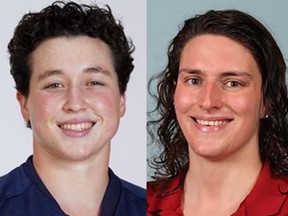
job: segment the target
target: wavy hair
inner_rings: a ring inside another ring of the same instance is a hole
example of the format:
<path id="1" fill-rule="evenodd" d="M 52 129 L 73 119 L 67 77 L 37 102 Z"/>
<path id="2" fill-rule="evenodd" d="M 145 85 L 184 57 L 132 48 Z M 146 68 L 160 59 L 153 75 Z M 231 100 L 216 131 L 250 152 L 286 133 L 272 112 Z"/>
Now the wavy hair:
<path id="1" fill-rule="evenodd" d="M 132 42 L 125 34 L 121 22 L 115 19 L 109 6 L 107 4 L 105 8 L 101 8 L 96 5 L 91 5 L 79 4 L 72 2 L 56 1 L 39 12 L 32 13 L 28 13 L 24 15 L 15 29 L 14 34 L 8 45 L 8 49 L 10 56 L 10 64 L 11 68 L 10 72 L 14 79 L 17 91 L 26 97 L 29 95 L 29 86 L 31 75 L 31 56 L 34 50 L 44 41 L 52 38 L 64 36 L 68 37 L 85 35 L 93 38 L 97 38 L 105 42 L 109 47 L 112 53 L 114 67 L 117 74 L 120 93 L 124 94 L 126 90 L 130 75 L 134 68 L 132 54 L 134 50 L 134 46 Z M 27 127 L 31 128 L 30 122 L 27 122 Z"/>
<path id="2" fill-rule="evenodd" d="M 270 117 L 260 120 L 259 145 L 261 160 L 266 161 L 270 164 L 272 174 L 274 177 L 288 175 L 288 121 L 287 117 L 288 107 L 287 88 L 285 79 L 286 69 L 286 65 L 282 54 L 276 42 L 269 31 L 257 20 L 249 14 L 236 10 L 224 10 L 216 11 L 212 10 L 205 13 L 186 20 L 183 26 L 175 37 L 171 42 L 168 49 L 168 63 L 165 69 L 160 73 L 156 75 L 149 80 L 149 92 L 156 101 L 155 109 L 147 114 L 151 116 L 156 113 L 157 118 L 152 118 L 148 123 L 148 131 L 152 138 L 150 142 L 160 144 L 162 151 L 154 160 L 149 162 L 149 165 L 156 170 L 154 179 L 166 179 L 180 173 L 189 163 L 188 144 L 178 124 L 173 104 L 173 97 L 177 81 L 178 75 L 180 56 L 187 42 L 197 36 L 205 34 L 219 35 L 227 37 L 237 42 L 245 47 L 249 50 L 256 61 L 260 71 L 262 79 L 262 92 L 267 113 Z M 153 94 L 151 90 L 153 81 L 157 81 L 157 93 Z"/>
<path id="3" fill-rule="evenodd" d="M 113 17 L 111 9 L 107 4 L 105 8 L 101 8 L 96 5 L 92 5 L 78 4 L 74 2 L 70 2 L 56 1 L 51 5 L 36 13 L 28 13 L 24 15 L 15 29 L 13 37 L 8 45 L 8 49 L 10 56 L 11 74 L 15 81 L 17 90 L 26 97 L 29 93 L 29 83 L 31 75 L 31 54 L 42 42 L 48 39 L 57 37 L 66 36 L 66 37 L 83 35 L 102 40 L 110 47 L 113 57 L 114 66 L 118 77 L 118 83 L 121 94 L 124 94 L 131 73 L 134 68 L 133 61 L 131 55 L 134 50 L 134 46 L 131 40 L 126 37 L 121 22 L 117 20 Z"/>

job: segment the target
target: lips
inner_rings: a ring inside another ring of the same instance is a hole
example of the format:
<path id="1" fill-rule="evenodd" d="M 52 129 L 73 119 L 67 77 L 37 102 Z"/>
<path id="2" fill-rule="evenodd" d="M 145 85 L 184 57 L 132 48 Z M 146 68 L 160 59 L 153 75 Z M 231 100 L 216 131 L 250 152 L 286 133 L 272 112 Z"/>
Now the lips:
<path id="1" fill-rule="evenodd" d="M 212 127 L 214 126 L 215 127 L 223 126 L 228 124 L 228 123 L 232 121 L 231 119 L 220 119 L 214 120 L 204 119 L 193 117 L 192 118 L 198 125 Z"/>
<path id="2" fill-rule="evenodd" d="M 79 123 L 75 124 L 67 123 L 59 125 L 60 127 L 61 128 L 65 130 L 77 131 L 81 131 L 89 129 L 92 127 L 93 127 L 94 123 L 90 122 L 82 122 L 84 123 Z"/>
<path id="3" fill-rule="evenodd" d="M 66 136 L 71 137 L 78 138 L 83 137 L 89 134 L 96 122 L 95 122 L 88 120 L 70 120 L 72 121 L 63 122 L 57 125 Z"/>
<path id="4" fill-rule="evenodd" d="M 210 121 L 206 120 L 196 119 L 196 122 L 201 125 L 206 126 L 221 126 L 229 123 L 229 121 L 227 120 L 222 120 L 218 121 L 220 120 L 214 121 Z"/>

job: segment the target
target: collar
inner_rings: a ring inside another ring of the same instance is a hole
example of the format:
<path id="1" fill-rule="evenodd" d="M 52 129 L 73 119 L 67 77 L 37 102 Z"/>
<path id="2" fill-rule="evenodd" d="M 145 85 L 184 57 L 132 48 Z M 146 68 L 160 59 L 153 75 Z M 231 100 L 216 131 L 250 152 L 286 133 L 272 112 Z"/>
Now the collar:
<path id="1" fill-rule="evenodd" d="M 273 178 L 270 171 L 270 167 L 268 163 L 264 163 L 261 171 L 256 183 L 251 191 L 243 201 L 240 205 L 236 212 L 232 214 L 233 216 L 248 215 L 274 215 L 278 213 L 281 209 L 287 199 L 288 195 L 288 177 L 277 178 Z M 169 182 L 165 188 L 163 193 L 156 193 L 162 188 L 157 185 L 155 186 L 153 182 L 148 183 L 147 188 L 148 210 L 147 212 L 153 215 L 157 215 L 157 213 L 161 215 L 183 215 L 181 207 L 181 196 L 183 188 L 183 182 L 186 174 L 186 170 L 180 174 L 168 180 Z"/>
<path id="2" fill-rule="evenodd" d="M 119 178 L 115 175 L 111 169 L 109 167 L 108 175 L 109 173 L 109 180 L 108 185 L 105 192 L 104 197 L 102 201 L 101 207 L 101 211 L 100 215 L 102 216 L 110 215 L 114 215 L 120 199 L 122 188 L 121 182 Z M 26 174 L 38 189 L 40 191 L 47 197 L 48 197 L 51 202 L 52 202 L 61 209 L 61 208 L 54 198 L 48 190 L 40 178 L 33 164 L 33 159 L 32 161 L 33 156 L 30 156 L 27 160 L 23 165 L 24 171 Z"/>
<path id="3" fill-rule="evenodd" d="M 113 215 L 116 211 L 116 209 L 120 200 L 121 193 L 122 187 L 120 180 L 113 172 L 109 167 L 109 181 L 103 200 L 101 206 L 101 211 L 100 215 L 102 216 Z"/>
<path id="4" fill-rule="evenodd" d="M 33 161 L 33 156 L 31 155 L 26 161 L 23 165 L 23 168 L 25 173 L 33 183 L 39 191 L 45 195 L 56 207 L 57 205 L 59 209 L 61 209 L 59 205 L 56 201 L 52 195 L 48 190 L 40 178 L 34 166 Z"/>
<path id="5" fill-rule="evenodd" d="M 183 183 L 186 175 L 186 168 L 180 174 L 163 181 L 157 182 L 158 181 L 152 182 L 148 182 L 147 187 L 147 215 L 183 215 L 181 207 L 181 196 L 183 187 Z"/>
<path id="6" fill-rule="evenodd" d="M 288 191 L 288 177 L 278 178 L 273 178 L 271 174 L 269 164 L 265 162 L 257 181 L 255 185 L 252 190 L 245 199 L 240 205 L 239 208 L 234 215 L 239 215 L 238 212 L 244 212 L 250 215 L 272 215 L 277 214 L 287 199 Z"/>

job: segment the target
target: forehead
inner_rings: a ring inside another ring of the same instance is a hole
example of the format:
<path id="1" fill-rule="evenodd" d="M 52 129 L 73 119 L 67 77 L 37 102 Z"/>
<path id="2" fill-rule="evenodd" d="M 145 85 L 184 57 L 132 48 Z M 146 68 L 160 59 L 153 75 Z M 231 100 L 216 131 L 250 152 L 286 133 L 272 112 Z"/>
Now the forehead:
<path id="1" fill-rule="evenodd" d="M 206 34 L 208 35 L 201 35 L 191 39 L 186 43 L 180 57 L 179 70 L 186 68 L 190 68 L 199 69 L 202 71 L 212 71 L 216 72 L 227 71 L 245 71 L 253 73 L 260 73 L 256 62 L 253 56 L 250 51 L 245 47 L 239 43 L 229 38 L 224 36 L 214 35 Z"/>
<path id="2" fill-rule="evenodd" d="M 65 72 L 71 72 L 71 73 L 88 68 L 94 67 L 95 68 L 101 68 L 106 71 L 109 71 L 115 73 L 114 64 L 112 54 L 110 48 L 106 43 L 99 39 L 86 36 L 74 36 L 70 37 L 62 36 L 64 37 L 59 37 L 48 39 L 41 43 L 40 44 L 31 55 L 31 66 L 32 76 L 47 70 L 59 70 Z"/>

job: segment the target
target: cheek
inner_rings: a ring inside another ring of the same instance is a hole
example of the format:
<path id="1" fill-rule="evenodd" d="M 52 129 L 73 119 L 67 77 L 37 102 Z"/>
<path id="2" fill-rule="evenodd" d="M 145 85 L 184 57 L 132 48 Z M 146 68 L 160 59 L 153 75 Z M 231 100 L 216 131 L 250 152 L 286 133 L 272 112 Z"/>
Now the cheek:
<path id="1" fill-rule="evenodd" d="M 89 104 L 90 104 L 96 109 L 100 111 L 100 110 L 104 113 L 109 113 L 109 115 L 118 114 L 119 111 L 120 97 L 117 97 L 117 94 L 113 93 L 103 92 L 104 93 L 99 93 L 93 94 L 89 96 Z"/>
<path id="2" fill-rule="evenodd" d="M 195 104 L 195 96 L 192 95 L 194 94 L 189 93 L 181 88 L 182 87 L 177 87 L 174 94 L 174 104 L 176 113 L 179 112 L 184 112 L 190 108 L 191 108 L 192 105 Z"/>
<path id="3" fill-rule="evenodd" d="M 227 100 L 227 104 L 229 104 L 232 109 L 237 113 L 248 116 L 257 118 L 261 115 L 260 111 L 261 101 L 260 96 L 253 95 L 253 93 L 251 93 L 249 94 L 241 95 L 233 97 L 234 98 L 229 98 L 229 103 Z"/>
<path id="4" fill-rule="evenodd" d="M 93 107 L 98 109 L 101 110 L 106 111 L 108 112 L 111 108 L 112 110 L 113 104 L 111 100 L 111 98 L 109 98 L 109 96 L 102 95 L 100 96 L 94 97 L 93 102 Z"/>
<path id="5" fill-rule="evenodd" d="M 56 115 L 63 104 L 62 100 L 58 97 L 59 98 L 52 97 L 52 95 L 46 94 L 36 94 L 38 95 L 33 95 L 32 99 L 30 101 L 29 105 L 29 109 L 31 120 L 32 121 L 46 121 Z"/>
<path id="6" fill-rule="evenodd" d="M 90 106 L 96 114 L 100 116 L 103 122 L 102 122 L 105 129 L 105 134 L 109 134 L 114 136 L 119 126 L 120 118 L 120 98 L 112 94 L 105 94 L 107 93 L 99 95 L 96 97 L 94 97 L 93 104 L 90 104 Z"/>

